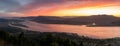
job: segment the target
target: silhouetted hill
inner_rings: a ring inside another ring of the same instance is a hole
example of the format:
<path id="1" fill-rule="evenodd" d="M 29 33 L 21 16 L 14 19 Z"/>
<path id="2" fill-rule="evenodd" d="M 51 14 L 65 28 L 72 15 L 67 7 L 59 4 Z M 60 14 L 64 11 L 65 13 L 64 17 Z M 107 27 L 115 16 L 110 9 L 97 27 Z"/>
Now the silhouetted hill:
<path id="1" fill-rule="evenodd" d="M 23 19 L 25 19 L 32 20 L 30 21 L 35 21 L 40 23 L 53 24 L 66 24 L 79 25 L 86 25 L 90 24 L 95 23 L 98 25 L 109 26 L 117 26 L 118 24 L 112 22 L 115 22 L 119 20 L 120 20 L 120 18 L 110 15 L 93 15 L 91 16 L 81 16 L 73 17 L 75 16 L 71 17 L 59 17 L 49 16 L 45 16 L 31 17 L 27 17 Z"/>
<path id="2" fill-rule="evenodd" d="M 28 32 L 30 33 L 24 32 L 19 33 L 15 34 L 17 33 L 12 33 L 12 36 L 11 33 L 9 33 L 3 30 L 0 30 L 0 38 L 1 40 L 0 41 L 4 41 L 6 43 L 10 46 L 10 45 L 15 46 L 120 46 L 120 42 L 119 44 L 120 40 L 120 38 L 116 38 L 104 39 L 94 39 L 86 37 L 80 36 L 76 35 L 78 34 L 70 33 L 66 33 L 60 32 L 62 33 L 58 32 L 60 33 L 56 32 Z M 5 44 L 1 42 L 0 44 L 2 45 Z"/>

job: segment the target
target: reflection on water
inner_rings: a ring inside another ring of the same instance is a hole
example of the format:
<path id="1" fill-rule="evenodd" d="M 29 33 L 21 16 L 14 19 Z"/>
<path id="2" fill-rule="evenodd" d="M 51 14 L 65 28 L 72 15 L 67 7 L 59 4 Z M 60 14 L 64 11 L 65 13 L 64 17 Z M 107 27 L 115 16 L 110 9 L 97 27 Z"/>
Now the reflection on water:
<path id="1" fill-rule="evenodd" d="M 42 24 L 34 22 L 31 22 L 27 21 L 29 22 L 25 22 L 21 23 L 23 24 L 29 27 L 30 28 L 26 28 L 26 29 L 39 31 L 42 32 L 63 32 L 76 33 L 80 35 L 88 36 L 94 38 L 109 38 L 116 37 L 120 37 L 120 27 L 87 27 L 83 25 L 84 26 L 76 25 L 64 25 L 50 24 Z"/>
<path id="2" fill-rule="evenodd" d="M 77 33 L 77 34 L 91 37 L 96 38 L 109 38 L 116 37 L 120 37 L 120 27 L 90 27 L 82 26 L 68 25 L 52 25 L 50 26 L 52 30 L 55 30 L 59 32 L 68 32 Z"/>

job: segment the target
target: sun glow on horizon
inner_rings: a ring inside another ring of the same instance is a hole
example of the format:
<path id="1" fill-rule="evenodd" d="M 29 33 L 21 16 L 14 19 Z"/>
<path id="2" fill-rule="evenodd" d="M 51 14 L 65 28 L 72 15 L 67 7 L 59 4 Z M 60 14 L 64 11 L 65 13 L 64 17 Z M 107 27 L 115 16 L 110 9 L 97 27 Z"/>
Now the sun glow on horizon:
<path id="1" fill-rule="evenodd" d="M 58 15 L 65 16 L 63 15 L 68 16 L 74 16 L 72 15 L 79 16 L 85 16 L 96 15 L 103 14 L 112 15 L 119 16 L 120 18 L 119 14 L 120 16 L 120 7 L 116 7 L 118 6 L 114 7 L 94 7 L 80 8 L 72 9 L 60 10 L 53 12 L 53 14 Z"/>

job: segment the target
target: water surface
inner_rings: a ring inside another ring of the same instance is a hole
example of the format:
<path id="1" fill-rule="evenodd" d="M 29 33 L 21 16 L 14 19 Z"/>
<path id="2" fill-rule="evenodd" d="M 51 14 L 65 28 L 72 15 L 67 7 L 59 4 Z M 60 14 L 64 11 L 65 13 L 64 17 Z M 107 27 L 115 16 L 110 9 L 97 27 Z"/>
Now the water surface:
<path id="1" fill-rule="evenodd" d="M 22 22 L 22 24 L 23 24 L 29 27 L 30 28 L 23 28 L 25 29 L 37 31 L 44 32 L 64 32 L 73 33 L 77 33 L 77 34 L 86 36 L 94 38 L 107 38 L 120 37 L 120 27 L 87 27 L 84 25 L 80 26 L 82 25 L 68 25 L 54 24 L 42 24 L 34 22 L 26 21 L 27 22 Z M 22 28 L 24 27 L 19 27 Z"/>

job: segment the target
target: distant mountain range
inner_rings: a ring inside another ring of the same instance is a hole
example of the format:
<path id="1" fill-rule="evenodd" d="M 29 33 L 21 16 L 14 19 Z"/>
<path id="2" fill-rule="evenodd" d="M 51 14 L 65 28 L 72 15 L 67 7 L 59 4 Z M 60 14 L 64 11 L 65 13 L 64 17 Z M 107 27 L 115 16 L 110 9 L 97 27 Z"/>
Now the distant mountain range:
<path id="1" fill-rule="evenodd" d="M 120 18 L 118 17 L 117 17 L 110 15 L 93 15 L 91 16 L 78 16 L 74 17 L 76 16 L 71 17 L 67 16 L 69 17 L 62 17 L 48 16 L 44 16 L 30 17 L 25 17 L 22 19 L 28 19 L 26 20 L 34 21 L 39 23 L 50 24 L 65 24 L 78 25 L 89 25 L 93 23 L 96 23 L 96 25 L 101 26 L 119 26 L 120 24 L 119 25 L 120 21 Z"/>

